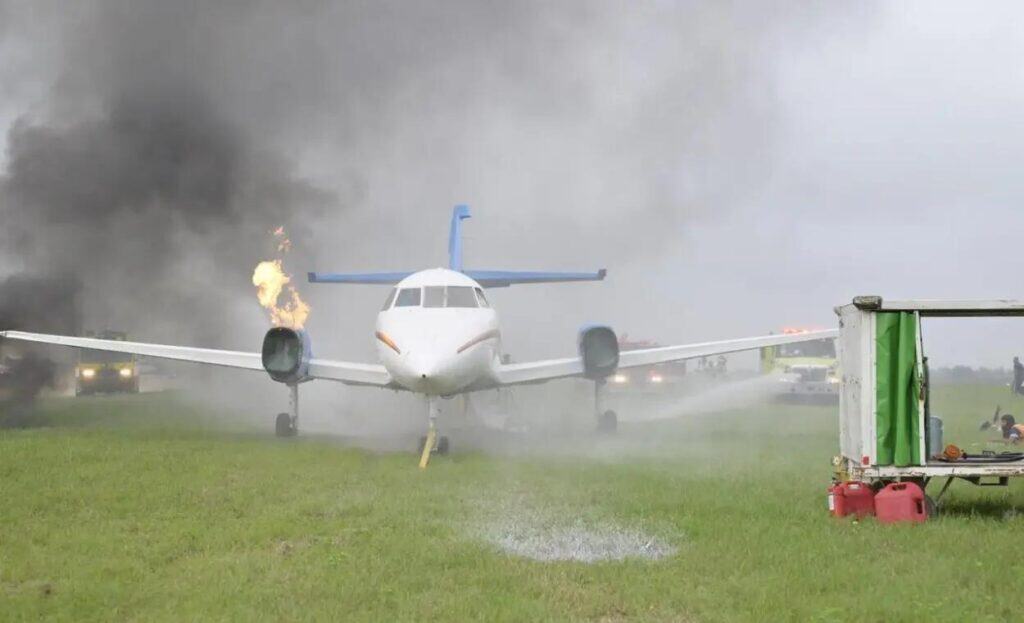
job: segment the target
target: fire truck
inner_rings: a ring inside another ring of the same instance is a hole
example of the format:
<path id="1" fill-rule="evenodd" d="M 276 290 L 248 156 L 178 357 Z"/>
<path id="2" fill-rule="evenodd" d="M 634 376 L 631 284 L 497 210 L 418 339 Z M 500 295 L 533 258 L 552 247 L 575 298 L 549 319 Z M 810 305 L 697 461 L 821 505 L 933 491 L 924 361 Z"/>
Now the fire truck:
<path id="1" fill-rule="evenodd" d="M 778 376 L 774 391 L 775 397 L 781 401 L 838 403 L 839 395 L 839 380 L 837 372 L 837 358 L 834 338 L 762 348 L 760 352 L 760 369 L 762 374 Z M 783 330 L 784 334 L 804 333 L 810 330 L 788 328 Z"/>
<path id="2" fill-rule="evenodd" d="M 81 349 L 75 370 L 76 386 L 76 396 L 98 393 L 139 393 L 139 379 L 137 359 L 134 355 L 101 350 Z M 104 331 L 87 337 L 112 340 L 126 340 L 127 336 L 124 332 Z"/>
<path id="3" fill-rule="evenodd" d="M 680 361 L 618 371 L 608 379 L 608 388 L 613 391 L 636 393 L 651 392 L 656 392 L 678 384 L 682 382 L 687 372 L 686 361 Z M 624 334 L 618 340 L 620 351 L 654 348 L 662 346 L 656 342 L 644 340 L 631 340 Z"/>

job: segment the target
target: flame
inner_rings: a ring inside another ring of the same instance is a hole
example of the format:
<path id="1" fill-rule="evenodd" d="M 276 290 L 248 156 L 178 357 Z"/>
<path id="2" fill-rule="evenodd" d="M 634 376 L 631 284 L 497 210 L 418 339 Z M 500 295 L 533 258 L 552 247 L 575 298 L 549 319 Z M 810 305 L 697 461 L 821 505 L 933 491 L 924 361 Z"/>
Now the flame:
<path id="1" fill-rule="evenodd" d="M 271 321 L 274 326 L 283 326 L 301 330 L 310 312 L 310 307 L 301 297 L 295 287 L 291 283 L 291 276 L 284 271 L 282 258 L 260 261 L 255 268 L 252 279 L 253 285 L 257 286 L 257 297 L 261 306 L 269 312 Z M 283 254 L 290 250 L 291 244 L 282 226 L 271 232 L 277 241 L 278 252 Z M 286 299 L 279 303 L 283 293 Z"/>
<path id="2" fill-rule="evenodd" d="M 291 248 L 291 242 L 285 233 L 283 226 L 280 226 L 271 232 L 277 241 L 277 250 L 281 253 L 287 253 Z"/>

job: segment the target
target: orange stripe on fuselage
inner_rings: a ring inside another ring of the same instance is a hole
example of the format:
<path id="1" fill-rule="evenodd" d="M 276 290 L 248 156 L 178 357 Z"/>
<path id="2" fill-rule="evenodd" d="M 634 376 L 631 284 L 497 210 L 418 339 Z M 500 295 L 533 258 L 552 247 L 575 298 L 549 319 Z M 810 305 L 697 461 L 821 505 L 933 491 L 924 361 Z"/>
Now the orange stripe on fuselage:
<path id="1" fill-rule="evenodd" d="M 401 354 L 401 351 L 391 338 L 382 332 L 378 331 L 375 333 L 375 337 L 380 341 L 389 347 L 397 353 L 397 354 Z"/>
<path id="2" fill-rule="evenodd" d="M 500 331 L 493 329 L 485 332 L 469 341 L 457 349 L 456 353 L 460 354 L 475 345 L 492 338 L 500 338 Z"/>

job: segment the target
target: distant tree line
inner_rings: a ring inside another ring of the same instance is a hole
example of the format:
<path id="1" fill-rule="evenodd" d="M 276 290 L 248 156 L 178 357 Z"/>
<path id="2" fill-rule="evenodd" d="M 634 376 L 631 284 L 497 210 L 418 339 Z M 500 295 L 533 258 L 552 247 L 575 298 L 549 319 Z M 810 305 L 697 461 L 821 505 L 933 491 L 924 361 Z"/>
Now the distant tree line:
<path id="1" fill-rule="evenodd" d="M 932 382 L 953 383 L 970 383 L 1001 384 L 1010 383 L 1013 377 L 1012 370 L 1002 367 L 995 368 L 983 367 L 974 368 L 966 365 L 959 365 L 950 367 L 932 367 L 929 372 Z"/>

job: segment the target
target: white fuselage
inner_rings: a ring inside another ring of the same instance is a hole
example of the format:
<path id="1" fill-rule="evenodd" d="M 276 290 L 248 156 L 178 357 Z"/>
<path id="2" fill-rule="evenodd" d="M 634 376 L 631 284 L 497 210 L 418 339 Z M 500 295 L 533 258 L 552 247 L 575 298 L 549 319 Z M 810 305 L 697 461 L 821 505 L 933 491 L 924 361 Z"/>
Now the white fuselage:
<path id="1" fill-rule="evenodd" d="M 395 381 L 409 390 L 429 395 L 445 396 L 458 393 L 478 381 L 492 377 L 500 358 L 501 340 L 497 315 L 487 302 L 478 283 L 461 273 L 446 269 L 430 269 L 413 274 L 397 284 L 376 321 L 376 341 L 379 359 Z"/>

